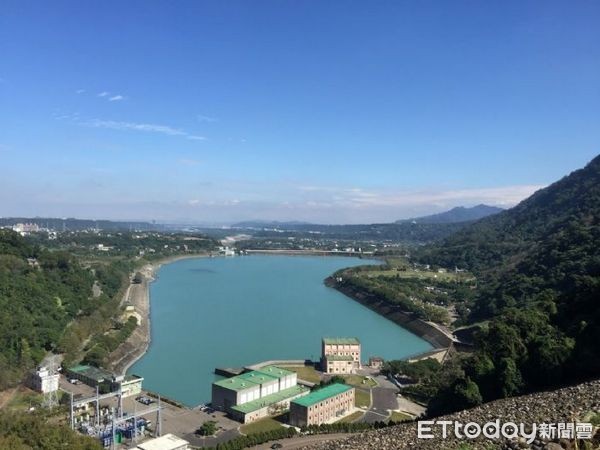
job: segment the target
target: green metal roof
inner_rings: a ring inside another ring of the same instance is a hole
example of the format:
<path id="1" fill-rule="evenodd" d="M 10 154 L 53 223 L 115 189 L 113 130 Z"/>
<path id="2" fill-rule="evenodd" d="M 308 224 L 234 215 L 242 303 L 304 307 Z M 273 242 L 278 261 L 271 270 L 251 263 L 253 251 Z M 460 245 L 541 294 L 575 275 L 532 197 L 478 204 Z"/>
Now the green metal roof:
<path id="1" fill-rule="evenodd" d="M 360 340 L 359 342 L 358 338 L 352 337 L 348 337 L 350 338 L 323 338 L 323 342 L 326 344 L 349 345 L 360 345 Z"/>
<path id="2" fill-rule="evenodd" d="M 269 365 L 270 366 L 265 366 L 259 369 L 256 369 L 255 371 L 273 376 L 277 378 L 280 378 L 294 374 L 295 372 L 278 367 L 277 366 Z"/>
<path id="3" fill-rule="evenodd" d="M 314 391 L 307 395 L 292 401 L 294 403 L 303 406 L 308 407 L 327 399 L 347 391 L 354 388 L 347 385 L 339 383 L 335 383 L 320 389 Z"/>
<path id="4" fill-rule="evenodd" d="M 80 374 L 88 378 L 95 380 L 99 382 L 106 380 L 110 381 L 113 377 L 113 374 L 109 372 L 99 368 L 93 366 L 83 365 L 76 365 L 78 366 L 71 367 L 66 370 L 73 373 Z"/>
<path id="5" fill-rule="evenodd" d="M 290 388 L 263 397 L 240 405 L 233 406 L 231 409 L 245 414 L 258 410 L 283 401 L 296 396 L 308 393 L 309 389 L 299 385 L 297 385 Z"/>
<path id="6" fill-rule="evenodd" d="M 260 383 L 256 383 L 252 381 L 244 379 L 239 376 L 236 376 L 229 378 L 215 382 L 212 384 L 231 390 L 238 391 L 248 389 L 252 387 L 258 387 Z"/>
<path id="7" fill-rule="evenodd" d="M 262 384 L 279 379 L 283 377 L 295 373 L 275 366 L 265 366 L 263 368 L 245 373 L 229 378 L 215 382 L 213 384 L 232 390 L 237 391 L 244 390 Z"/>
<path id="8" fill-rule="evenodd" d="M 278 380 L 278 377 L 273 376 L 262 372 L 256 371 L 252 371 L 235 376 L 240 379 L 250 381 L 254 383 L 261 384 Z"/>
<path id="9" fill-rule="evenodd" d="M 354 359 L 352 356 L 346 355 L 326 355 L 325 358 L 326 360 L 337 361 L 354 361 Z"/>

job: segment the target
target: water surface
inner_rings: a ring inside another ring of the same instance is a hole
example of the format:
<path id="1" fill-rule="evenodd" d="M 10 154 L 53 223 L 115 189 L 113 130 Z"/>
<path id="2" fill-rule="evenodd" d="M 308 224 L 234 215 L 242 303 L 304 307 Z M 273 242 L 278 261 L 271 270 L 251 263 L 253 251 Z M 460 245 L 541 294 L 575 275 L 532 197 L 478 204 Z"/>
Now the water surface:
<path id="1" fill-rule="evenodd" d="M 389 359 L 400 358 L 431 349 L 430 344 L 335 290 L 323 285 L 324 278 L 341 268 L 372 263 L 358 258 L 342 257 L 252 255 L 232 258 L 203 258 L 182 260 L 160 267 L 157 280 L 150 287 L 152 342 L 148 352 L 128 371 L 145 377 L 145 388 L 162 394 L 191 406 L 210 401 L 211 383 L 215 380 L 214 367 L 239 367 L 264 360 L 281 359 L 319 359 L 322 336 L 356 336 L 362 341 L 362 360 L 374 355 Z"/>

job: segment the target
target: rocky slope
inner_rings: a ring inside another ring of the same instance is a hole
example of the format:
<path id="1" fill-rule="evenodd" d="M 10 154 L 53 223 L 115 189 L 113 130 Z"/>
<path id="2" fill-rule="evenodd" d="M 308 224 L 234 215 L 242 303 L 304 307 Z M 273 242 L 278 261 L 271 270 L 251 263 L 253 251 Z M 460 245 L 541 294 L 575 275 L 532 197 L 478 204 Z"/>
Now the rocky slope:
<path id="1" fill-rule="evenodd" d="M 500 419 L 501 423 L 511 422 L 528 424 L 537 423 L 549 423 L 590 422 L 590 414 L 600 412 L 600 380 L 589 382 L 553 391 L 538 393 L 491 402 L 472 409 L 434 419 L 457 421 L 464 423 L 473 422 L 482 424 Z M 417 438 L 417 423 L 408 423 L 384 429 L 357 434 L 341 440 L 327 442 L 305 447 L 306 450 L 355 450 L 372 449 L 383 450 L 392 449 L 405 450 L 478 449 L 521 449 L 544 450 L 575 449 L 600 449 L 600 427 L 595 427 L 593 439 L 579 442 L 577 448 L 574 442 L 563 439 L 543 440 L 537 439 L 530 445 L 521 440 L 489 440 L 485 438 L 476 440 L 459 440 L 450 436 L 446 439 L 441 439 L 441 428 L 435 428 L 436 438 L 427 440 Z"/>

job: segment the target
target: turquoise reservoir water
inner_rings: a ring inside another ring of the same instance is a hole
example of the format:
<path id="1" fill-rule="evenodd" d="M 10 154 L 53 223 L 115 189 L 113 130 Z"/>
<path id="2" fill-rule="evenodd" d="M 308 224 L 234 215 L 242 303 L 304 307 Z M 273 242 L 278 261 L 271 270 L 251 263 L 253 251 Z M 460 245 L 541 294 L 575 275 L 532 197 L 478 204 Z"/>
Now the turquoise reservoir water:
<path id="1" fill-rule="evenodd" d="M 187 259 L 163 266 L 150 289 L 152 342 L 148 352 L 128 371 L 145 377 L 145 388 L 162 394 L 191 406 L 210 401 L 211 383 L 215 380 L 214 367 L 239 367 L 264 360 L 281 359 L 319 359 L 322 336 L 356 336 L 362 341 L 362 360 L 376 354 L 388 359 L 405 357 L 431 348 L 430 344 L 333 289 L 326 287 L 322 280 L 340 268 L 375 263 L 356 258 L 340 257 L 252 255 L 243 257 Z"/>

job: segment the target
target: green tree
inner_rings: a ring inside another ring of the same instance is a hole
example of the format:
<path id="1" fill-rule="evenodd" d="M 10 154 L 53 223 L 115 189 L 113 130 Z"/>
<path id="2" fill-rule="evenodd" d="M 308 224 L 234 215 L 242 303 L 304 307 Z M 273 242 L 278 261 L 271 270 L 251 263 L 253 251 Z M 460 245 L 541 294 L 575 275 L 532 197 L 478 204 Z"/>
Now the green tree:
<path id="1" fill-rule="evenodd" d="M 215 434 L 217 430 L 216 422 L 214 421 L 205 421 L 197 431 L 197 435 L 198 434 L 202 436 L 211 436 Z"/>

